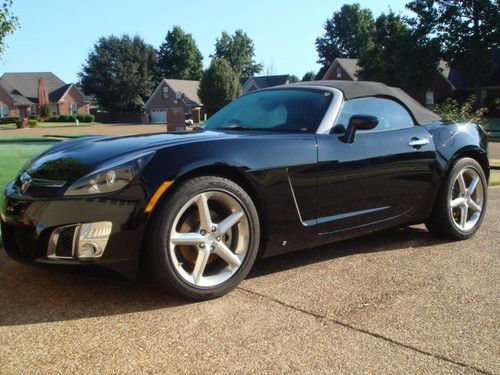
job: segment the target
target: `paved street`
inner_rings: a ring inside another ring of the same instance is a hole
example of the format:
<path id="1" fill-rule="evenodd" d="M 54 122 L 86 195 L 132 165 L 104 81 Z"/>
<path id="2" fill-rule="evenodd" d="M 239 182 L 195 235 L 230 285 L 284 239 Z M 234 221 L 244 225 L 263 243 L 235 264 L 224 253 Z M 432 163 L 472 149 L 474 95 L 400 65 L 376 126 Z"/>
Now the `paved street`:
<path id="1" fill-rule="evenodd" d="M 125 283 L 105 272 L 22 265 L 9 260 L 2 251 L 0 258 L 0 374 L 68 374 L 257 373 L 418 374 L 500 374 L 500 188 L 490 190 L 489 211 L 481 231 L 469 241 L 448 243 L 437 240 L 420 226 L 386 232 L 270 259 L 259 261 L 250 277 L 237 289 L 223 298 L 203 303 L 188 303 L 168 295 L 146 281 Z"/>
<path id="2" fill-rule="evenodd" d="M 98 124 L 93 126 L 65 127 L 63 126 L 59 127 L 45 128 L 39 127 L 35 128 L 15 129 L 0 129 L 0 137 L 17 136 L 35 137 L 47 135 L 68 134 L 106 135 L 117 135 L 140 134 L 157 133 L 166 131 L 166 124 Z"/>

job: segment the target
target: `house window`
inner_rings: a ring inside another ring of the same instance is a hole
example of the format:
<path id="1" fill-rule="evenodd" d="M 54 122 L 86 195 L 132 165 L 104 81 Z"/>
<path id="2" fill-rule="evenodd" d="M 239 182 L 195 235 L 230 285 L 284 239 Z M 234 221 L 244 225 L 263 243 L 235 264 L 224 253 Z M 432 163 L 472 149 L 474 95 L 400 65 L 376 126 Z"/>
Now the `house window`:
<path id="1" fill-rule="evenodd" d="M 31 105 L 30 108 L 30 115 L 36 115 L 36 105 Z"/>
<path id="2" fill-rule="evenodd" d="M 78 112 L 78 108 L 76 103 L 71 103 L 70 106 L 70 110 L 71 114 L 77 114 Z"/>
<path id="3" fill-rule="evenodd" d="M 342 76 L 342 70 L 339 66 L 338 68 L 337 66 L 336 71 L 337 78 L 341 78 Z"/>
<path id="4" fill-rule="evenodd" d="M 58 115 L 58 107 L 56 103 L 52 103 L 51 105 L 51 109 L 52 115 Z"/>
<path id="5" fill-rule="evenodd" d="M 425 98 L 426 104 L 427 107 L 432 108 L 434 104 L 434 93 L 432 90 L 428 90 L 427 89 Z"/>
<path id="6" fill-rule="evenodd" d="M 166 99 L 168 98 L 169 88 L 166 86 L 164 86 L 163 89 L 163 98 Z"/>
<path id="7" fill-rule="evenodd" d="M 1 106 L 0 109 L 0 116 L 1 118 L 8 117 L 9 117 L 10 112 L 9 111 L 9 107 L 7 106 Z"/>

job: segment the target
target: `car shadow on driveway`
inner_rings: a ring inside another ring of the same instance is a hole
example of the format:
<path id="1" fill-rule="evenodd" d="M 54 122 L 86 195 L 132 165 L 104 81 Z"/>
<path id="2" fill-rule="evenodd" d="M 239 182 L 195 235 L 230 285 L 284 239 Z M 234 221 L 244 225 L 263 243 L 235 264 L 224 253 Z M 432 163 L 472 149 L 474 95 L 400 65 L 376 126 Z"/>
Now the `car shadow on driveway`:
<path id="1" fill-rule="evenodd" d="M 363 236 L 337 242 L 331 243 L 317 247 L 301 250 L 284 255 L 279 255 L 259 260 L 250 273 L 247 279 L 283 271 L 350 255 L 375 252 L 384 252 L 396 250 L 400 250 L 411 247 L 420 248 L 437 245 L 446 241 L 436 237 L 422 227 L 417 227 L 413 226 L 396 229 L 390 229 Z"/>
<path id="2" fill-rule="evenodd" d="M 2 249 L 0 260 L 0 326 L 21 325 L 115 315 L 176 307 L 190 302 L 176 297 L 162 290 L 144 276 L 135 282 L 125 282 L 106 270 L 94 267 L 38 266 L 24 265 L 8 259 Z M 436 245 L 441 242 L 422 229 L 414 227 L 400 229 L 395 229 L 302 251 L 260 260 L 248 278 L 252 278 L 341 257 L 363 253 L 399 250 L 411 247 L 423 247 Z"/>

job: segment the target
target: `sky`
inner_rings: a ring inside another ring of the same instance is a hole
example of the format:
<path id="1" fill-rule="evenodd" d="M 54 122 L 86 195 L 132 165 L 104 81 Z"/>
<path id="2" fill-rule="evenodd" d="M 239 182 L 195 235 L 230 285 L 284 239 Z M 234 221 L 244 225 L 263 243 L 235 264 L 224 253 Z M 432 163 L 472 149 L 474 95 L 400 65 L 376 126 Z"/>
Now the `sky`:
<path id="1" fill-rule="evenodd" d="M 14 0 L 13 13 L 20 18 L 20 28 L 5 40 L 8 46 L 0 62 L 0 74 L 6 72 L 35 72 L 52 71 L 67 83 L 77 81 L 79 72 L 94 44 L 103 36 L 129 34 L 137 34 L 157 49 L 171 28 L 177 24 L 193 36 L 204 57 L 204 65 L 208 66 L 210 62 L 209 54 L 213 54 L 215 41 L 224 30 L 231 33 L 240 28 L 247 32 L 254 42 L 256 61 L 262 63 L 266 70 L 274 74 L 295 74 L 301 78 L 308 71 L 317 71 L 320 67 L 317 63 L 318 57 L 315 48 L 315 39 L 324 33 L 323 22 L 343 5 L 344 1 L 324 0 L 253 0 L 249 1 L 221 0 L 204 1 L 200 0 L 179 1 L 159 0 L 86 0 L 82 1 L 40 0 Z M 389 10 L 405 13 L 404 5 L 409 0 L 358 0 L 362 7 L 371 9 L 375 17 Z"/>

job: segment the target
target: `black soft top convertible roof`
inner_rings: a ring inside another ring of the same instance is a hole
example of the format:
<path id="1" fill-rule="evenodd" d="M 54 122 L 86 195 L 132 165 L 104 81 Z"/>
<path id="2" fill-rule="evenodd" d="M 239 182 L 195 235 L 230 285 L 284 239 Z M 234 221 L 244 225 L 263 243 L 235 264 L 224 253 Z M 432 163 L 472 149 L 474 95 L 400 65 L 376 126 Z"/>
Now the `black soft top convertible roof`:
<path id="1" fill-rule="evenodd" d="M 320 81 L 312 81 L 296 83 L 288 86 L 313 86 L 332 87 L 342 91 L 346 100 L 356 98 L 371 96 L 383 96 L 393 98 L 402 103 L 412 114 L 417 123 L 420 125 L 426 124 L 441 119 L 438 115 L 424 107 L 402 90 L 400 88 L 390 87 L 382 83 L 366 81 L 351 81 L 329 80 L 322 80 Z"/>

